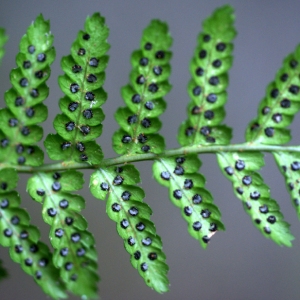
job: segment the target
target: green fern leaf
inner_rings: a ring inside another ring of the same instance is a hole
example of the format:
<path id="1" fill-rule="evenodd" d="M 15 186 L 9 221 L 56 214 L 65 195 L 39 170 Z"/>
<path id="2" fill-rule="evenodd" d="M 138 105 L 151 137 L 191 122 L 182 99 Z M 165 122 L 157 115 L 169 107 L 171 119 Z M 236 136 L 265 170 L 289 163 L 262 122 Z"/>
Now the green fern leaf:
<path id="1" fill-rule="evenodd" d="M 202 247 L 206 248 L 207 244 L 210 240 L 217 230 L 224 230 L 225 228 L 220 219 L 221 218 L 221 214 L 218 208 L 212 203 L 213 199 L 210 193 L 204 188 L 205 180 L 203 176 L 197 172 L 201 164 L 196 155 L 190 155 L 183 157 L 160 158 L 153 164 L 153 173 L 156 180 L 161 184 L 169 188 L 169 196 L 173 204 L 181 209 L 183 218 L 188 222 L 188 232 L 196 239 L 198 239 Z"/>
<path id="2" fill-rule="evenodd" d="M 77 295 L 84 295 L 89 298 L 93 298 L 97 296 L 97 282 L 99 278 L 97 274 L 97 255 L 94 246 L 94 239 L 91 233 L 87 231 L 87 221 L 81 216 L 80 212 L 85 206 L 84 200 L 81 196 L 69 193 L 82 188 L 84 182 L 82 173 L 74 171 L 67 171 L 60 173 L 38 173 L 29 179 L 27 187 L 29 193 L 34 200 L 43 204 L 43 220 L 51 226 L 50 236 L 50 240 L 55 250 L 53 261 L 54 265 L 59 268 L 61 277 L 66 284 L 67 289 Z"/>
<path id="3" fill-rule="evenodd" d="M 168 267 L 165 262 L 166 257 L 162 250 L 162 242 L 160 237 L 156 233 L 155 225 L 150 221 L 150 216 L 152 212 L 149 206 L 142 201 L 145 195 L 143 190 L 136 185 L 140 182 L 139 172 L 134 166 L 129 164 L 121 167 L 113 167 L 105 169 L 99 169 L 92 174 L 90 181 L 90 189 L 93 195 L 97 198 L 103 200 L 108 196 L 106 207 L 106 211 L 109 217 L 117 223 L 117 230 L 119 234 L 124 240 L 124 247 L 131 256 L 131 263 L 134 268 L 138 269 L 139 273 L 144 279 L 147 285 L 160 293 L 168 291 L 169 282 L 167 276 Z"/>
<path id="4" fill-rule="evenodd" d="M 105 75 L 104 71 L 108 62 L 108 56 L 105 55 L 109 48 L 107 41 L 109 31 L 105 23 L 105 19 L 97 12 L 88 18 L 85 23 L 85 31 L 79 31 L 77 38 L 74 42 L 71 49 L 71 55 L 62 58 L 61 65 L 65 75 L 59 77 L 59 84 L 61 89 L 66 96 L 59 101 L 60 108 L 63 114 L 56 116 L 54 123 L 54 127 L 59 135 L 49 135 L 45 141 L 45 146 L 50 158 L 54 160 L 70 160 L 78 162 L 87 162 L 91 164 L 99 163 L 103 158 L 103 154 L 100 146 L 96 144 L 95 139 L 101 135 L 102 131 L 102 125 L 101 123 L 104 119 L 104 114 L 100 106 L 105 102 L 107 96 L 102 87 L 105 79 Z"/>
<path id="5" fill-rule="evenodd" d="M 5 29 L 4 28 L 0 28 L 0 63 L 1 65 L 2 57 L 3 57 L 5 53 L 4 46 L 6 43 L 8 39 L 8 37 L 5 33 Z"/>
<path id="6" fill-rule="evenodd" d="M 52 262 L 52 255 L 47 245 L 39 241 L 40 234 L 38 230 L 35 226 L 30 225 L 30 219 L 28 214 L 24 209 L 20 208 L 20 198 L 17 192 L 13 190 L 17 184 L 18 176 L 15 170 L 11 169 L 2 169 L 0 172 L 0 233 L 0 244 L 6 247 L 10 247 L 10 255 L 13 261 L 21 264 L 23 270 L 28 274 L 34 277 L 35 282 L 40 285 L 44 292 L 54 298 L 66 298 L 64 285 L 60 280 L 58 271 L 54 266 Z"/>
<path id="7" fill-rule="evenodd" d="M 7 107 L 0 111 L 0 124 L 2 132 L 0 132 L 1 140 L 0 156 L 6 163 L 36 166 L 43 164 L 43 153 L 38 146 L 32 146 L 42 139 L 43 133 L 43 129 L 36 124 L 40 123 L 46 120 L 47 116 L 47 107 L 40 102 L 45 101 L 50 91 L 44 82 L 50 77 L 50 64 L 54 61 L 55 55 L 55 51 L 52 46 L 53 40 L 53 36 L 50 32 L 50 26 L 49 21 L 45 21 L 42 15 L 39 15 L 33 23 L 29 27 L 26 34 L 22 38 L 20 44 L 20 51 L 16 58 L 17 68 L 11 71 L 10 78 L 13 87 L 5 93 L 5 99 Z"/>
<path id="8" fill-rule="evenodd" d="M 8 277 L 8 273 L 6 269 L 4 268 L 2 260 L 0 258 L 0 281 Z"/>
<path id="9" fill-rule="evenodd" d="M 192 78 L 188 85 L 188 92 L 191 100 L 188 106 L 188 119 L 180 126 L 178 140 L 181 145 L 228 144 L 232 136 L 231 129 L 224 125 L 220 125 L 225 116 L 224 106 L 227 100 L 227 95 L 226 90 L 228 83 L 228 71 L 232 64 L 232 57 L 233 45 L 231 42 L 235 35 L 233 9 L 229 6 L 223 6 L 215 11 L 212 15 L 203 22 L 203 28 L 204 32 L 199 35 L 198 40 L 198 44 L 195 50 L 195 54 L 190 65 L 190 70 Z"/>
<path id="10" fill-rule="evenodd" d="M 113 148 L 118 154 L 145 153 L 149 152 L 156 153 L 160 153 L 164 150 L 165 146 L 163 137 L 156 133 L 161 128 L 161 123 L 157 117 L 166 109 L 166 104 L 163 98 L 170 90 L 171 86 L 168 81 L 170 74 L 170 69 L 169 61 L 172 55 L 169 49 L 172 43 L 172 39 L 168 31 L 168 26 L 164 23 L 158 20 L 153 20 L 147 28 L 143 32 L 140 50 L 134 51 L 131 58 L 131 62 L 133 69 L 130 75 L 130 84 L 122 88 L 121 93 L 127 107 L 118 109 L 115 115 L 115 118 L 121 127 L 113 136 Z"/>

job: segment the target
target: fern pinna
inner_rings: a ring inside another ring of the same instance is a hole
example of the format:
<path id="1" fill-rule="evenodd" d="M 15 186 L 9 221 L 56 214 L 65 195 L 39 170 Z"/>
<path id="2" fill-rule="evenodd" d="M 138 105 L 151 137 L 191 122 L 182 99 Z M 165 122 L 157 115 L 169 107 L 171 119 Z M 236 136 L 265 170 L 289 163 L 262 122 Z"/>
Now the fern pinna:
<path id="1" fill-rule="evenodd" d="M 114 134 L 112 139 L 114 151 L 121 156 L 105 159 L 102 150 L 95 140 L 102 134 L 102 123 L 105 116 L 101 106 L 108 99 L 103 87 L 109 47 L 107 40 L 109 31 L 101 14 L 96 13 L 86 19 L 84 30 L 80 30 L 71 48 L 71 54 L 62 58 L 61 65 L 64 74 L 57 79 L 64 96 L 58 101 L 62 113 L 56 116 L 53 123 L 56 133 L 47 135 L 44 145 L 50 159 L 60 162 L 47 165 L 43 163 L 44 151 L 36 144 L 43 138 L 43 130 L 39 124 L 47 119 L 47 107 L 42 103 L 50 93 L 45 81 L 50 77 L 50 66 L 55 58 L 50 24 L 40 15 L 29 27 L 20 44 L 20 51 L 16 58 L 17 68 L 12 70 L 10 76 L 12 87 L 5 94 L 6 108 L 0 109 L 0 244 L 10 249 L 11 258 L 20 264 L 23 270 L 34 278 L 46 294 L 55 299 L 67 297 L 67 291 L 89 300 L 98 296 L 97 256 L 94 237 L 88 230 L 88 223 L 81 213 L 85 206 L 85 199 L 76 193 L 84 184 L 83 175 L 75 169 L 93 169 L 89 184 L 90 191 L 95 198 L 106 201 L 106 214 L 116 223 L 117 231 L 124 242 L 124 247 L 129 254 L 131 263 L 149 287 L 160 293 L 169 291 L 168 268 L 161 240 L 151 219 L 152 210 L 145 202 L 145 193 L 140 185 L 141 179 L 138 169 L 131 163 L 146 160 L 153 160 L 153 174 L 158 183 L 168 188 L 170 201 L 180 209 L 182 216 L 187 221 L 189 234 L 199 241 L 202 247 L 206 248 L 215 232 L 226 229 L 221 220 L 221 213 L 214 201 L 212 194 L 205 187 L 205 177 L 198 172 L 201 165 L 198 153 L 215 153 L 222 172 L 232 183 L 234 193 L 242 202 L 253 223 L 263 235 L 280 245 L 291 246 L 292 236 L 276 201 L 271 198 L 270 190 L 259 173 L 264 164 L 263 151 L 272 152 L 276 162 L 285 179 L 294 206 L 300 217 L 299 181 L 300 159 L 298 146 L 281 146 L 290 141 L 291 135 L 287 128 L 300 108 L 300 84 L 299 80 L 300 64 L 299 46 L 284 61 L 273 82 L 268 86 L 266 95 L 259 106 L 258 115 L 246 129 L 246 143 L 231 145 L 232 130 L 222 123 L 225 116 L 224 106 L 227 100 L 228 71 L 232 65 L 233 40 L 236 35 L 233 10 L 230 6 L 222 6 L 203 22 L 203 31 L 199 34 L 195 53 L 190 64 L 191 79 L 188 84 L 189 103 L 187 107 L 188 118 L 179 127 L 178 140 L 181 147 L 166 150 L 164 139 L 158 132 L 163 124 L 159 118 L 166 108 L 165 96 L 172 89 L 169 82 L 172 39 L 167 24 L 154 19 L 143 32 L 139 50 L 134 51 L 131 57 L 132 70 L 127 84 L 120 90 L 126 106 L 116 109 L 115 118 L 120 127 Z M 32 173 L 27 184 L 27 190 L 33 200 L 42 204 L 42 215 L 45 222 L 51 227 L 49 236 L 53 251 L 41 241 L 38 228 L 30 223 L 30 216 L 21 206 L 21 198 L 17 191 L 18 173 Z M 0 60 L 4 54 L 4 47 L 7 37 L 4 30 L 0 28 Z M 8 274 L 0 261 L 0 280 Z"/>

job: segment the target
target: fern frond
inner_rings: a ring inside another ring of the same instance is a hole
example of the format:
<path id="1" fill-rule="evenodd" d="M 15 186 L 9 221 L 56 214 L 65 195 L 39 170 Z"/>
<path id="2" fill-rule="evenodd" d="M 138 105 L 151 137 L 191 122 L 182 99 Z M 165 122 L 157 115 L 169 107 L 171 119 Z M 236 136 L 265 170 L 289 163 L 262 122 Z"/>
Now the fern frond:
<path id="1" fill-rule="evenodd" d="M 2 61 L 2 57 L 3 57 L 5 53 L 4 46 L 6 43 L 8 39 L 8 37 L 5 33 L 5 29 L 4 28 L 0 28 L 0 65 Z"/>
<path id="2" fill-rule="evenodd" d="M 0 174 L 0 244 L 6 247 L 10 247 L 10 255 L 13 261 L 20 263 L 23 270 L 29 275 L 34 277 L 35 282 L 42 288 L 45 293 L 56 299 L 61 298 L 66 298 L 65 288 L 59 277 L 59 273 L 52 262 L 52 254 L 47 245 L 39 241 L 40 234 L 38 228 L 30 224 L 30 219 L 28 213 L 20 207 L 20 198 L 18 194 L 14 189 L 17 186 L 18 176 L 15 170 L 11 169 L 1 169 Z"/>
<path id="3" fill-rule="evenodd" d="M 8 273 L 4 266 L 3 267 L 3 262 L 0 258 L 0 281 L 8 277 Z"/>
<path id="4" fill-rule="evenodd" d="M 43 220 L 51 226 L 50 237 L 51 243 L 55 250 L 53 261 L 54 265 L 60 269 L 60 276 L 65 283 L 68 290 L 77 295 L 84 295 L 89 298 L 93 298 L 97 296 L 97 282 L 99 278 L 97 274 L 97 255 L 94 246 L 95 242 L 91 233 L 87 231 L 87 223 L 80 213 L 86 204 L 81 196 L 69 193 L 82 188 L 84 182 L 82 173 L 74 171 L 67 171 L 60 173 L 38 173 L 29 179 L 27 189 L 31 197 L 38 202 L 43 203 Z"/>
<path id="5" fill-rule="evenodd" d="M 133 68 L 130 77 L 130 83 L 122 88 L 121 92 L 124 100 L 127 106 L 118 109 L 114 116 L 121 128 L 113 136 L 113 148 L 118 154 L 145 153 L 149 152 L 156 153 L 160 153 L 164 150 L 165 146 L 164 140 L 162 136 L 156 133 L 161 127 L 161 122 L 158 118 L 166 108 L 166 104 L 162 97 L 166 95 L 170 90 L 171 86 L 168 81 L 171 69 L 169 64 L 172 54 L 169 50 L 172 43 L 167 24 L 157 20 L 153 20 L 147 28 L 143 32 L 140 49 L 132 53 L 131 62 Z"/>
<path id="6" fill-rule="evenodd" d="M 54 160 L 70 160 L 78 162 L 87 162 L 91 164 L 99 163 L 103 159 L 103 154 L 100 146 L 94 140 L 102 134 L 102 125 L 101 123 L 104 119 L 104 114 L 100 106 L 104 103 L 107 97 L 106 93 L 102 87 L 105 79 L 105 75 L 104 71 L 108 62 L 108 57 L 106 53 L 110 47 L 106 40 L 110 31 L 105 24 L 105 19 L 96 13 L 88 17 L 85 23 L 85 31 L 79 31 L 78 35 L 71 48 L 71 55 L 62 58 L 61 66 L 65 74 L 59 77 L 59 84 L 61 89 L 66 96 L 60 99 L 60 108 L 64 114 L 57 115 L 54 121 L 54 127 L 58 134 L 54 135 L 50 134 L 45 141 L 45 147 L 50 158 Z"/>
<path id="7" fill-rule="evenodd" d="M 90 181 L 90 189 L 93 195 L 98 199 L 105 200 L 107 196 L 106 212 L 111 219 L 117 223 L 117 230 L 119 234 L 124 241 L 124 247 L 131 256 L 131 264 L 137 269 L 147 285 L 160 293 L 168 291 L 169 287 L 169 282 L 167 277 L 168 267 L 165 262 L 166 257 L 162 250 L 162 242 L 160 237 L 156 233 L 155 225 L 150 221 L 150 216 L 152 212 L 149 206 L 142 201 L 145 196 L 144 191 L 136 185 L 140 182 L 139 172 L 134 166 L 129 164 L 121 167 L 114 167 L 103 169 L 99 169 L 92 174 Z"/>
<path id="8" fill-rule="evenodd" d="M 225 228 L 220 220 L 221 214 L 218 208 L 212 203 L 213 199 L 210 193 L 204 188 L 205 180 L 203 176 L 197 173 L 201 163 L 196 155 L 190 155 L 183 157 L 160 158 L 153 164 L 153 173 L 156 180 L 161 184 L 169 188 L 169 196 L 173 204 L 181 209 L 183 218 L 188 222 L 188 232 L 196 239 L 198 239 L 202 247 L 206 248 L 207 244 L 210 240 L 217 230 L 224 230 Z"/>

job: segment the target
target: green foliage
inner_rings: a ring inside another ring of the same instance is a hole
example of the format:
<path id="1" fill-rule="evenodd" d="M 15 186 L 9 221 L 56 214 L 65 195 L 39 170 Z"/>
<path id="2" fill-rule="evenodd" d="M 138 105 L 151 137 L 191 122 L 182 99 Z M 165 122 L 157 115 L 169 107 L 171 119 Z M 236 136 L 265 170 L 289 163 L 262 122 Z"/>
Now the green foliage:
<path id="1" fill-rule="evenodd" d="M 5 44 L 6 43 L 8 38 L 6 34 L 5 33 L 5 29 L 1 28 L 0 29 L 0 64 L 2 60 L 3 55 L 4 57 L 5 52 L 4 48 L 3 48 Z"/>
<path id="2" fill-rule="evenodd" d="M 106 201 L 106 211 L 109 218 L 116 222 L 117 232 L 123 240 L 131 262 L 149 287 L 160 293 L 168 291 L 169 285 L 166 257 L 162 250 L 162 242 L 151 219 L 152 210 L 144 201 L 146 195 L 140 184 L 139 171 L 130 163 L 145 160 L 153 160 L 153 174 L 158 183 L 168 188 L 170 201 L 179 208 L 188 225 L 188 231 L 205 249 L 216 231 L 225 230 L 219 209 L 213 202 L 213 196 L 205 187 L 205 177 L 198 172 L 201 165 L 198 153 L 215 153 L 222 172 L 232 183 L 235 196 L 241 200 L 254 225 L 266 237 L 278 244 L 290 247 L 293 238 L 276 201 L 272 199 L 270 191 L 259 172 L 264 164 L 263 151 L 271 151 L 284 177 L 294 206 L 300 218 L 299 180 L 300 164 L 300 148 L 281 145 L 290 141 L 291 136 L 288 128 L 300 107 L 300 46 L 286 58 L 274 81 L 268 86 L 266 96 L 259 106 L 258 115 L 249 125 L 246 132 L 246 143 L 231 146 L 232 129 L 222 123 L 225 116 L 225 105 L 227 100 L 228 72 L 232 65 L 233 41 L 235 34 L 233 9 L 227 5 L 218 9 L 203 22 L 203 32 L 199 34 L 194 56 L 190 64 L 191 79 L 187 86 L 190 99 L 187 109 L 188 118 L 180 125 L 178 137 L 181 148 L 165 150 L 164 138 L 158 133 L 163 123 L 158 119 L 167 107 L 163 97 L 172 89 L 169 81 L 172 38 L 169 33 L 167 24 L 154 19 L 143 32 L 139 50 L 134 51 L 131 57 L 132 69 L 128 84 L 120 90 L 126 106 L 117 109 L 115 116 L 120 128 L 113 136 L 113 148 L 120 156 L 106 160 L 96 140 L 102 133 L 102 125 L 105 115 L 101 107 L 108 97 L 103 88 L 109 48 L 107 41 L 109 30 L 103 18 L 98 12 L 87 18 L 84 27 L 79 33 L 71 48 L 71 54 L 62 58 L 61 65 L 64 75 L 59 77 L 59 85 L 65 96 L 58 101 L 62 113 L 56 116 L 53 124 L 57 134 L 49 134 L 43 143 L 50 158 L 61 162 L 43 165 L 44 151 L 35 144 L 43 138 L 43 129 L 39 124 L 47 119 L 47 107 L 42 103 L 50 93 L 45 81 L 50 77 L 50 66 L 55 58 L 50 24 L 40 15 L 29 27 L 20 44 L 20 51 L 16 58 L 17 68 L 12 70 L 10 76 L 12 88 L 4 94 L 7 107 L 0 109 L 0 244 L 10 249 L 11 258 L 40 285 L 44 292 L 53 298 L 66 298 L 68 291 L 85 299 L 98 297 L 97 256 L 94 237 L 87 229 L 88 223 L 81 213 L 85 206 L 83 197 L 73 192 L 80 190 L 84 184 L 83 175 L 75 169 L 92 169 L 89 188 L 95 198 Z M 34 200 L 42 204 L 42 215 L 45 222 L 50 225 L 50 240 L 54 253 L 40 239 L 39 229 L 31 224 L 29 215 L 21 206 L 21 198 L 17 191 L 18 176 L 20 172 L 32 173 L 27 184 L 27 191 Z M 4 53 L 3 47 L 7 39 L 4 30 L 0 28 L 0 60 Z M 6 274 L 0 262 L 0 280 Z"/>
<path id="3" fill-rule="evenodd" d="M 7 270 L 3 267 L 3 263 L 1 259 L 0 261 L 0 281 L 8 277 L 8 275 Z"/>

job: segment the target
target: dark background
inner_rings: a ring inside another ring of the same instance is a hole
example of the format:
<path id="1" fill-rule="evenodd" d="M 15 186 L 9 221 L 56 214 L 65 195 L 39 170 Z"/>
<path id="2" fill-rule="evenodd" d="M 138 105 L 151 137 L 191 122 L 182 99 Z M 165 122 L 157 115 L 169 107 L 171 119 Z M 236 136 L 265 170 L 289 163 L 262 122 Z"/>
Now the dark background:
<path id="1" fill-rule="evenodd" d="M 150 162 L 138 163 L 147 196 L 145 200 L 153 209 L 153 220 L 164 243 L 164 248 L 170 268 L 169 277 L 171 284 L 169 293 L 160 296 L 146 286 L 136 270 L 131 267 L 128 255 L 123 247 L 123 242 L 116 233 L 115 224 L 105 215 L 105 203 L 93 198 L 87 187 L 81 191 L 87 203 L 83 213 L 89 222 L 89 229 L 95 236 L 99 259 L 99 271 L 102 279 L 99 285 L 101 299 L 159 299 L 166 300 L 189 299 L 245 299 L 274 299 L 300 299 L 300 225 L 293 209 L 283 180 L 271 156 L 266 154 L 266 167 L 261 171 L 271 188 L 271 194 L 279 203 L 287 221 L 292 224 L 292 232 L 296 238 L 293 248 L 283 248 L 264 238 L 252 225 L 239 200 L 234 197 L 230 183 L 220 174 L 214 155 L 202 155 L 203 166 L 201 170 L 207 179 L 207 184 L 222 212 L 227 231 L 216 233 L 207 250 L 203 250 L 197 241 L 189 236 L 186 222 L 181 218 L 179 210 L 170 203 L 167 189 L 159 186 L 152 177 Z M 180 121 L 186 118 L 186 105 L 188 101 L 186 87 L 190 77 L 188 67 L 202 22 L 217 7 L 223 5 L 223 1 L 176 0 L 128 1 L 53 1 L 10 1 L 0 0 L 0 26 L 5 27 L 10 38 L 6 47 L 6 53 L 0 71 L 0 106 L 4 105 L 3 93 L 10 88 L 9 71 L 14 67 L 19 41 L 29 25 L 40 12 L 51 21 L 51 30 L 54 35 L 57 58 L 53 65 L 51 77 L 49 81 L 50 95 L 46 102 L 50 111 L 44 135 L 54 131 L 51 121 L 59 111 L 57 103 L 62 94 L 57 84 L 57 76 L 62 73 L 59 65 L 61 56 L 69 53 L 70 45 L 83 25 L 86 17 L 99 10 L 105 17 L 110 30 L 110 61 L 106 75 L 105 89 L 109 95 L 107 103 L 103 106 L 106 116 L 103 135 L 98 139 L 107 158 L 115 156 L 111 146 L 111 136 L 118 128 L 113 115 L 118 106 L 123 105 L 119 88 L 127 83 L 130 69 L 129 57 L 132 51 L 139 47 L 140 34 L 153 17 L 167 21 L 174 39 L 171 82 L 174 89 L 165 97 L 169 108 L 161 118 L 164 123 L 161 133 L 165 136 L 168 148 L 177 147 L 176 136 Z M 234 128 L 233 143 L 243 142 L 245 127 L 256 114 L 258 103 L 265 93 L 265 87 L 272 80 L 284 57 L 293 50 L 300 41 L 300 1 L 239 1 L 228 1 L 236 10 L 236 24 L 238 35 L 235 41 L 234 64 L 230 74 L 229 100 L 226 106 L 227 112 L 225 123 Z M 20 266 L 10 261 L 7 248 L 0 248 L 0 255 L 10 273 L 10 278 L 0 283 L 0 298 L 5 300 L 16 299 L 47 299 L 31 278 L 23 273 Z M 47 241 L 49 227 L 43 223 L 40 213 L 41 206 L 30 199 L 26 192 L 26 175 L 22 175 L 18 190 L 22 196 L 23 204 L 32 214 L 32 224 L 38 224 L 41 229 L 43 241 Z M 293 144 L 300 144 L 299 117 L 295 117 L 293 125 Z M 90 172 L 85 172 L 87 183 Z"/>

